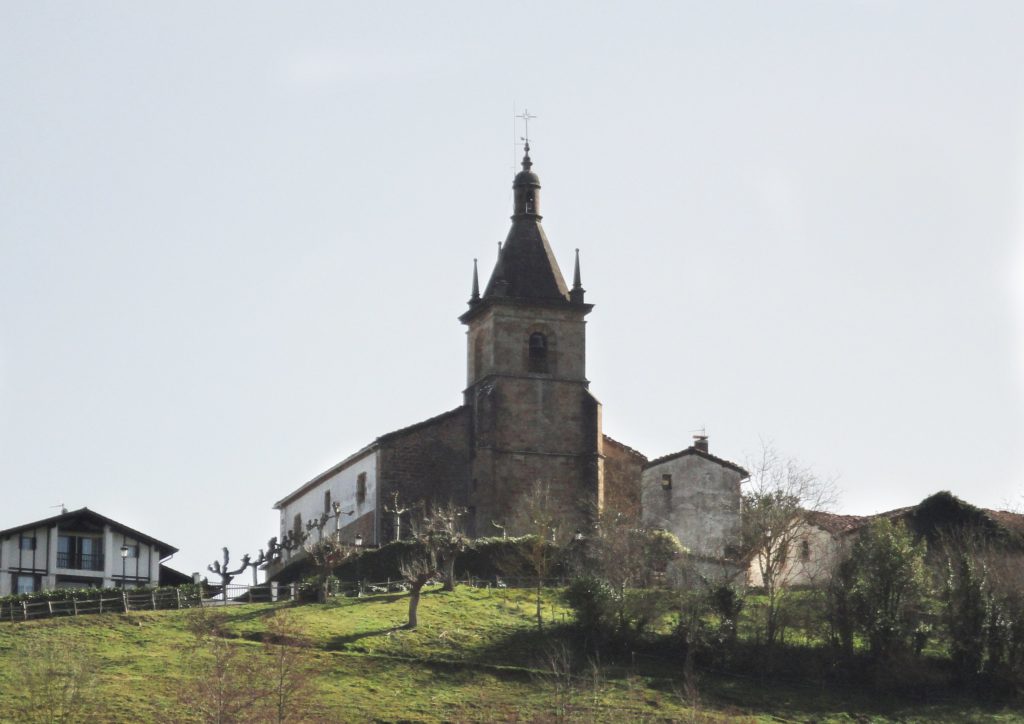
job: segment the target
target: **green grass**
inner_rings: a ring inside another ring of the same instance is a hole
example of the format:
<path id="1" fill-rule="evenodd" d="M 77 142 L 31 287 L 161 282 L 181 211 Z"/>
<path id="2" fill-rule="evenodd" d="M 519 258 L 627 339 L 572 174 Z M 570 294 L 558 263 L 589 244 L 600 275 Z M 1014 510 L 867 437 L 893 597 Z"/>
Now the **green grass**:
<path id="1" fill-rule="evenodd" d="M 451 594 L 432 590 L 423 596 L 418 630 L 401 630 L 409 604 L 404 594 L 338 599 L 324 605 L 259 604 L 228 607 L 225 631 L 231 645 L 252 661 L 267 656 L 262 640 L 273 615 L 280 609 L 301 632 L 315 677 L 305 701 L 316 702 L 309 720 L 349 722 L 370 721 L 779 721 L 960 721 L 1020 720 L 1013 711 L 953 702 L 903 702 L 882 700 L 865 694 L 849 697 L 797 684 L 769 685 L 749 680 L 705 674 L 700 682 L 700 707 L 680 696 L 682 676 L 677 661 L 645 655 L 603 661 L 601 681 L 594 685 L 584 654 L 573 654 L 580 678 L 569 692 L 561 692 L 547 675 L 552 640 L 570 639 L 564 622 L 569 617 L 555 593 L 547 592 L 544 610 L 547 631 L 537 634 L 531 591 L 460 589 Z M 49 646 L 77 652 L 96 674 L 90 691 L 103 708 L 94 721 L 191 721 L 187 698 L 195 685 L 193 637 L 188 631 L 189 611 L 97 615 L 0 625 L 0 720 L 24 701 L 21 670 L 28 652 Z"/>

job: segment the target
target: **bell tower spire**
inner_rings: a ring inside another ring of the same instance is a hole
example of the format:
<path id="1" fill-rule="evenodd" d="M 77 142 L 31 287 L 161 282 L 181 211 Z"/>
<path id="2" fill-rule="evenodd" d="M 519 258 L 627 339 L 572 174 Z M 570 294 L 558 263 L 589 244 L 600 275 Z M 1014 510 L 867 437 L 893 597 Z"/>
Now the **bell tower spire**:
<path id="1" fill-rule="evenodd" d="M 585 290 L 581 284 L 580 260 L 578 247 L 575 251 L 575 259 L 573 281 L 573 285 L 569 295 L 571 302 L 575 304 L 582 304 L 584 301 Z"/>

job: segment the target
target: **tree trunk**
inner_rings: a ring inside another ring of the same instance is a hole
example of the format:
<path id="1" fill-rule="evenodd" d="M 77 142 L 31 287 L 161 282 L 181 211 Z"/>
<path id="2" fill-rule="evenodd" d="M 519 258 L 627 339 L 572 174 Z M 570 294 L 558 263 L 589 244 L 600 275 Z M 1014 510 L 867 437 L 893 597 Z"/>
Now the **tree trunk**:
<path id="1" fill-rule="evenodd" d="M 454 572 L 455 564 L 455 558 L 453 554 L 449 560 L 445 561 L 444 567 L 442 591 L 453 591 L 455 586 L 455 576 Z"/>
<path id="2" fill-rule="evenodd" d="M 423 583 L 416 583 L 412 585 L 410 592 L 408 621 L 404 628 L 413 629 L 417 627 L 417 611 L 420 598 L 420 594 Z"/>
<path id="3" fill-rule="evenodd" d="M 415 629 L 417 624 L 416 617 L 416 609 L 420 607 L 420 592 L 430 579 L 430 576 L 418 576 L 415 581 L 409 581 L 412 587 L 409 591 L 409 621 L 404 628 L 411 629 Z"/>
<path id="4" fill-rule="evenodd" d="M 539 631 L 543 631 L 542 604 L 541 602 L 542 598 L 542 578 L 538 575 L 536 594 L 536 613 L 538 629 Z"/>

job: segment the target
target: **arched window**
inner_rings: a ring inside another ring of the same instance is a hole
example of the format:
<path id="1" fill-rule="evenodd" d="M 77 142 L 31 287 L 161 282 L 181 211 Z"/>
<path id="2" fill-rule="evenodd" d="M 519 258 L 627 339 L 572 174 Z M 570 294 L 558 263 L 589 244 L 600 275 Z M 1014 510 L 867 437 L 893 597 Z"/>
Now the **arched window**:
<path id="1" fill-rule="evenodd" d="M 530 335 L 529 342 L 529 364 L 528 368 L 530 372 L 540 373 L 544 373 L 548 372 L 548 348 L 547 339 L 543 333 L 535 332 Z"/>

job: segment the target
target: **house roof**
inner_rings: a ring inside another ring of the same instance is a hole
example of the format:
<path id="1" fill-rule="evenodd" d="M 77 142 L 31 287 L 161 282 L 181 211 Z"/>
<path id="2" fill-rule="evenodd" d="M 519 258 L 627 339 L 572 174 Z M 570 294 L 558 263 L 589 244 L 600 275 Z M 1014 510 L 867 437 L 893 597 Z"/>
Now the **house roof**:
<path id="1" fill-rule="evenodd" d="M 300 486 L 274 504 L 273 508 L 278 509 L 304 494 L 328 478 L 340 472 L 378 449 L 380 444 L 401 436 L 432 425 L 461 413 L 465 411 L 465 406 L 460 406 L 451 410 L 402 428 L 383 434 L 370 443 Z"/>
<path id="2" fill-rule="evenodd" d="M 606 434 L 603 434 L 604 441 L 620 447 L 630 455 L 642 460 L 645 464 L 648 461 L 647 457 L 635 449 L 617 440 Z"/>
<path id="3" fill-rule="evenodd" d="M 108 525 L 130 537 L 158 548 L 162 553 L 162 557 L 176 553 L 179 549 L 87 508 L 82 508 L 0 531 L 0 538 L 4 538 L 16 533 L 36 528 L 60 525 L 64 528 L 70 528 L 72 523 L 87 520 L 104 525 Z"/>
<path id="4" fill-rule="evenodd" d="M 834 535 L 846 533 L 858 529 L 871 520 L 871 516 L 847 515 L 835 514 L 823 511 L 806 511 L 804 517 L 809 524 L 820 528 Z"/>
<path id="5" fill-rule="evenodd" d="M 805 515 L 808 522 L 836 535 L 851 533 L 874 520 L 883 518 L 892 521 L 902 520 L 918 534 L 932 539 L 940 535 L 943 529 L 974 525 L 1015 542 L 1024 546 L 1024 514 L 975 507 L 945 490 L 926 498 L 916 505 L 902 507 L 867 516 L 841 515 L 818 511 L 808 511 Z"/>
<path id="6" fill-rule="evenodd" d="M 683 450 L 660 457 L 650 461 L 644 465 L 644 469 L 648 469 L 657 465 L 677 459 L 686 456 L 694 455 L 715 463 L 732 470 L 740 474 L 745 477 L 749 476 L 749 472 L 737 464 L 711 454 L 694 446 L 691 446 Z"/>

